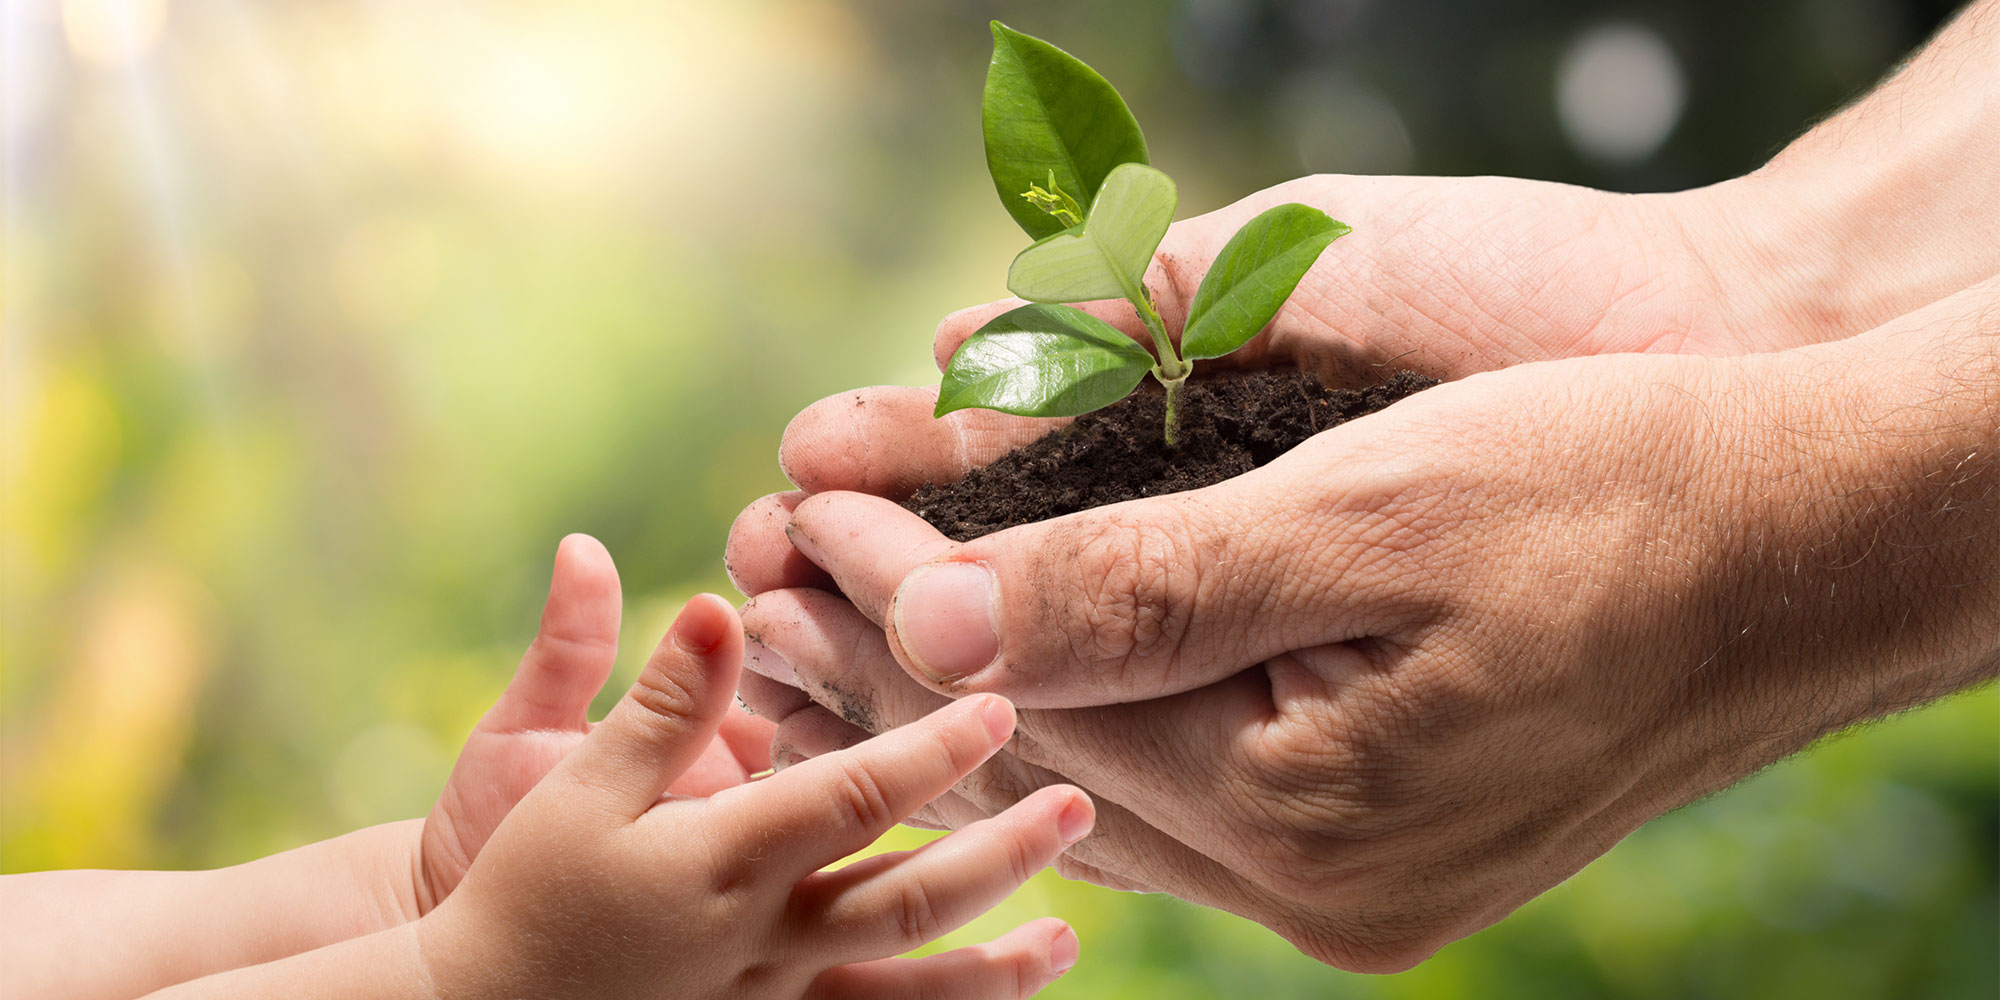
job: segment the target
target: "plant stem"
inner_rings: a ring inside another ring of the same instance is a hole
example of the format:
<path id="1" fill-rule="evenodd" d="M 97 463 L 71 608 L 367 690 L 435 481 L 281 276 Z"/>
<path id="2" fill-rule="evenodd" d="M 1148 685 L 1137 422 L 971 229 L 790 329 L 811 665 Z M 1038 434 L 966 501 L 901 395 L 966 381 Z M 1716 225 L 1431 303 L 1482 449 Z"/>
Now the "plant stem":
<path id="1" fill-rule="evenodd" d="M 1152 303 L 1149 292 L 1142 287 L 1135 289 L 1128 286 L 1125 294 L 1135 308 L 1152 339 L 1157 356 L 1162 381 L 1184 379 L 1191 367 L 1181 359 L 1165 331 L 1163 321 Z"/>
<path id="2" fill-rule="evenodd" d="M 1152 301 L 1149 291 L 1141 285 L 1136 286 L 1120 277 L 1127 297 L 1135 308 L 1152 339 L 1158 361 L 1152 373 L 1165 389 L 1166 399 L 1164 426 L 1164 442 L 1170 449 L 1176 442 L 1178 423 L 1178 398 L 1181 389 L 1193 367 L 1180 357 L 1166 333 L 1163 321 Z"/>
<path id="3" fill-rule="evenodd" d="M 1178 379 L 1160 379 L 1165 389 L 1165 410 L 1164 431 L 1165 443 L 1170 448 L 1175 447 L 1178 424 L 1178 397 L 1187 377 L 1184 372 Z"/>

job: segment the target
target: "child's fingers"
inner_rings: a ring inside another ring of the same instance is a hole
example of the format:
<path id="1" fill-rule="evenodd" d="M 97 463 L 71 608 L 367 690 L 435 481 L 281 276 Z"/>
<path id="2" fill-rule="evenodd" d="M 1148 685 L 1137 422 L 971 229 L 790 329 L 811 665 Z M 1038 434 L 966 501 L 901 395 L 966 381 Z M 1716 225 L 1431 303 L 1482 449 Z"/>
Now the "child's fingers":
<path id="1" fill-rule="evenodd" d="M 803 881 L 794 892 L 810 924 L 823 947 L 837 961 L 854 961 L 899 954 L 924 945 L 993 908 L 1089 831 L 1095 819 L 1091 800 L 1074 786 L 1052 786 L 1040 790 L 991 819 L 980 821 L 917 850 L 867 859 L 837 871 L 819 873 Z"/>
<path id="2" fill-rule="evenodd" d="M 619 578 L 613 560 L 599 541 L 581 533 L 563 538 L 556 555 L 551 584 L 538 633 L 505 691 L 480 724 L 487 730 L 509 732 L 543 729 L 584 730 L 589 705 L 613 668 L 620 625 L 621 602 Z"/>
<path id="3" fill-rule="evenodd" d="M 804 761 L 743 788 L 726 806 L 742 851 L 761 856 L 772 842 L 793 848 L 766 861 L 772 877 L 792 882 L 869 844 L 901 819 L 944 792 L 996 752 L 1012 734 L 1015 714 L 1011 703 L 997 696 L 980 694 L 946 706 L 917 721 L 868 740 L 848 750 Z"/>
<path id="4" fill-rule="evenodd" d="M 756 774 L 771 769 L 771 747 L 775 726 L 774 722 L 756 716 L 739 707 L 732 707 L 721 724 L 720 735 L 737 762 L 747 774 Z M 739 681 L 748 676 L 740 674 Z"/>
<path id="5" fill-rule="evenodd" d="M 1016 1000 L 1034 995 L 1074 965 L 1081 949 L 1075 933 L 1061 919 L 1047 918 L 1027 923 L 990 942 L 920 958 L 892 958 L 835 967 L 818 976 L 805 993 L 805 1000 Z"/>
<path id="6" fill-rule="evenodd" d="M 702 594 L 689 602 L 646 664 L 634 685 L 565 764 L 569 776 L 592 787 L 609 790 L 634 817 L 651 808 L 676 777 L 692 765 L 709 745 L 732 702 L 742 656 L 742 635 L 734 607 L 713 594 Z"/>

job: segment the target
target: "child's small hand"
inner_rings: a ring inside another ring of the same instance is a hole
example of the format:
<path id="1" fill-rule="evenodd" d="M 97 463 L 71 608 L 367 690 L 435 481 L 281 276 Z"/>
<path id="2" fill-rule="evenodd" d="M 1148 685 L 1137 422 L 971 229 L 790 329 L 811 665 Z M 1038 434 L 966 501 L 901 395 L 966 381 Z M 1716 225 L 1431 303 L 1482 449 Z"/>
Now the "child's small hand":
<path id="1" fill-rule="evenodd" d="M 559 546 L 539 632 L 505 691 L 468 737 L 446 785 L 421 832 L 413 917 L 430 911 L 457 886 L 491 834 L 512 808 L 589 734 L 588 708 L 613 668 L 621 617 L 621 592 L 616 566 L 602 545 L 587 535 L 570 535 Z M 705 796 L 769 768 L 770 722 L 732 710 L 700 759 L 673 784 L 673 793 Z"/>
<path id="2" fill-rule="evenodd" d="M 609 716 L 512 809 L 473 862 L 461 886 L 415 928 L 429 981 L 444 996 L 508 996 L 533 983 L 536 996 L 719 998 L 1013 998 L 1032 994 L 1074 963 L 1078 942 L 1060 920 L 1035 921 L 985 945 L 921 959 L 890 958 L 933 939 L 993 906 L 1088 831 L 1095 815 L 1085 794 L 1067 785 L 1043 789 L 1003 813 L 916 851 L 876 857 L 833 872 L 820 869 L 859 849 L 979 766 L 1007 740 L 1015 723 L 1011 705 L 995 696 L 972 697 L 868 742 L 702 798 L 662 797 L 709 746 L 732 703 L 742 652 L 740 624 L 727 602 L 705 595 L 689 603 L 634 685 Z"/>

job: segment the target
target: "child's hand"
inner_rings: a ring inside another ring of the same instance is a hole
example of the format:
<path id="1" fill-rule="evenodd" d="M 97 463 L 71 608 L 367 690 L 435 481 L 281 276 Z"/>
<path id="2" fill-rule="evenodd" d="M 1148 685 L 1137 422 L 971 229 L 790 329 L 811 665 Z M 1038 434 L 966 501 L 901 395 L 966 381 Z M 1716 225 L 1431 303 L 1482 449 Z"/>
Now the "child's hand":
<path id="1" fill-rule="evenodd" d="M 979 766 L 1007 740 L 1015 724 L 1011 704 L 992 695 L 965 699 L 897 731 L 699 800 L 662 795 L 704 753 L 730 708 L 743 648 L 739 621 L 727 603 L 706 594 L 689 603 L 625 699 L 504 818 L 455 892 L 415 928 L 430 984 L 443 996 L 513 996 L 531 982 L 538 997 L 1013 998 L 1033 994 L 1075 962 L 1076 938 L 1060 920 L 1035 921 L 985 945 L 921 959 L 888 959 L 933 939 L 993 906 L 1088 831 L 1095 816 L 1088 798 L 1072 786 L 1047 787 L 1000 814 L 916 851 L 874 858 L 832 872 L 820 869 L 859 849 Z"/>
<path id="2" fill-rule="evenodd" d="M 621 595 L 617 570 L 602 544 L 586 535 L 570 535 L 560 544 L 539 632 L 504 693 L 471 733 L 437 802 L 421 832 L 413 917 L 430 911 L 457 886 L 487 840 L 510 810 L 553 768 L 581 744 L 591 728 L 587 710 L 613 668 L 621 616 Z M 673 784 L 674 794 L 705 795 L 736 784 L 769 767 L 770 722 L 732 710 L 700 759 Z"/>

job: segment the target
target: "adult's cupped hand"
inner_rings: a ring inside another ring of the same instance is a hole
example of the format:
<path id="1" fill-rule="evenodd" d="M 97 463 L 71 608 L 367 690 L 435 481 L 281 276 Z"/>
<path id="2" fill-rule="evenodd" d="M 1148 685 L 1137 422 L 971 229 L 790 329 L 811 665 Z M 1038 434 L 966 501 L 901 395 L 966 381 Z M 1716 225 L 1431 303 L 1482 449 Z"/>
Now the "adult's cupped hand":
<path id="1" fill-rule="evenodd" d="M 1568 876 L 1645 820 L 1784 754 L 1859 710 L 1831 693 L 1800 712 L 1778 713 L 1787 689 L 1754 667 L 1803 627 L 1831 637 L 1858 625 L 1812 614 L 1772 628 L 1788 558 L 1863 544 L 1798 515 L 1795 495 L 1747 490 L 1780 429 L 1825 418 L 1764 387 L 1791 379 L 1812 351 L 1724 361 L 1717 357 L 1809 343 L 1838 332 L 1772 318 L 1785 311 L 1748 286 L 1724 290 L 1671 203 L 1523 181 L 1311 178 L 1175 227 L 1150 280 L 1171 328 L 1208 258 L 1242 219 L 1279 199 L 1312 202 L 1356 225 L 1237 364 L 1296 364 L 1350 383 L 1391 362 L 1457 380 L 1319 436 L 1263 469 L 1204 490 L 1107 507 L 954 544 L 890 501 L 926 481 L 946 481 L 1057 425 L 974 410 L 930 420 L 930 391 L 885 388 L 835 396 L 804 412 L 787 432 L 783 462 L 802 491 L 759 500 L 732 531 L 729 565 L 746 594 L 753 670 L 743 695 L 778 726 L 778 758 L 824 754 L 973 691 L 1001 691 L 1024 707 L 1015 744 L 937 806 L 932 821 L 953 827 L 990 815 L 1045 783 L 1075 781 L 1100 801 L 1099 832 L 1073 850 L 1063 872 L 1117 888 L 1165 891 L 1257 919 L 1326 963 L 1375 972 L 1404 968 Z M 946 320 L 938 354 L 948 352 L 1003 302 Z M 1877 683 L 1882 705 L 1920 694 Z"/>

